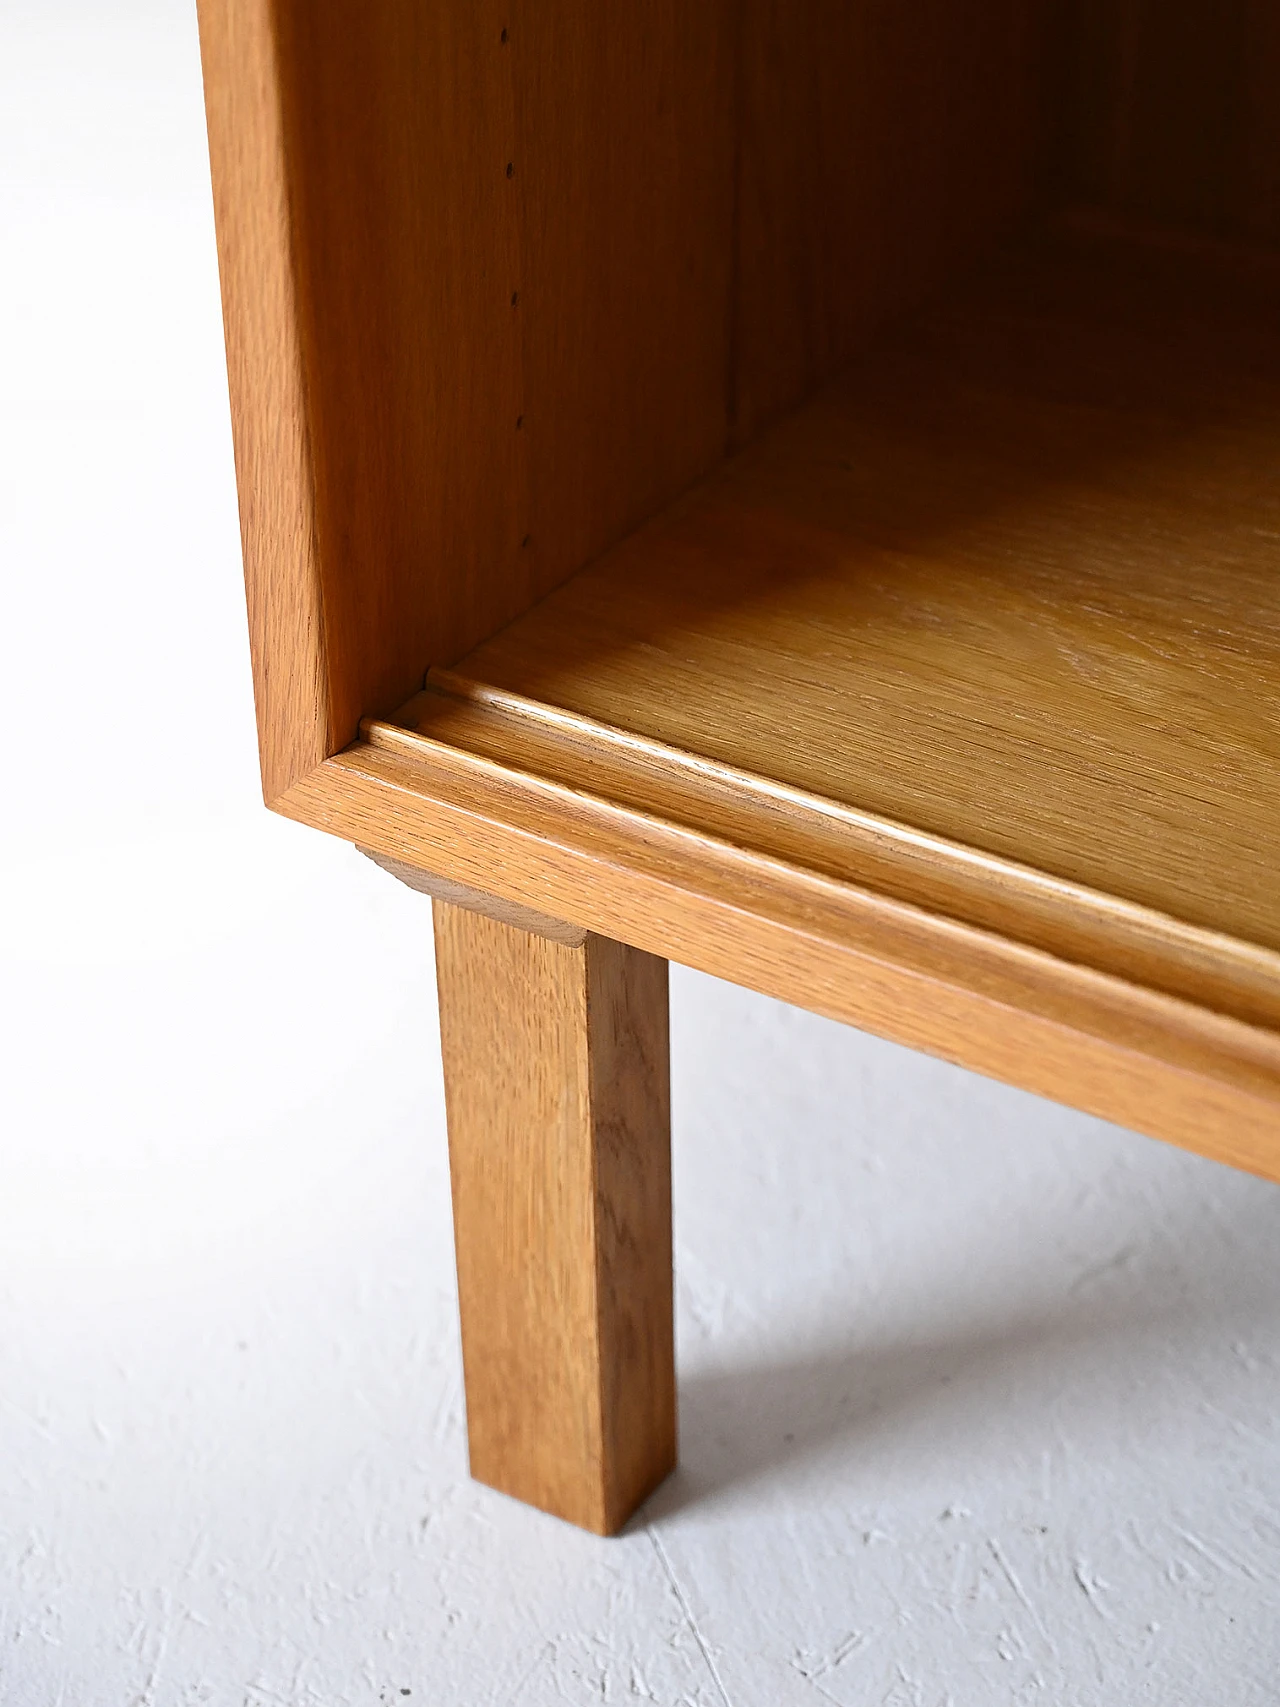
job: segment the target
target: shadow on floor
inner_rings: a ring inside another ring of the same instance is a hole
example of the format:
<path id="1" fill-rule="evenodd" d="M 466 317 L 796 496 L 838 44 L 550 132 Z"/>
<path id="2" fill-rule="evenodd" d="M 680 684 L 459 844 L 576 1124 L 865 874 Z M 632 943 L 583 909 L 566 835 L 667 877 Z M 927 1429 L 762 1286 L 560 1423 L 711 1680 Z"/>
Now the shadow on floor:
<path id="1" fill-rule="evenodd" d="M 1158 1429 L 1177 1385 L 1162 1378 L 1206 1357 L 1205 1346 L 1274 1367 L 1280 1360 L 1280 1190 L 1250 1186 L 1248 1195 L 1219 1210 L 1209 1225 L 1190 1198 L 1180 1214 L 1160 1216 L 1161 1236 L 1154 1249 L 1126 1248 L 1054 1291 L 1035 1272 L 1035 1242 L 1028 1240 L 1025 1285 L 996 1298 L 979 1273 L 957 1274 L 951 1291 L 933 1299 L 907 1337 L 879 1341 L 865 1315 L 826 1320 L 753 1358 L 714 1365 L 714 1347 L 706 1348 L 707 1366 L 680 1373 L 681 1467 L 641 1510 L 645 1520 L 670 1516 L 697 1503 L 856 1462 L 870 1468 L 913 1440 L 930 1456 L 947 1450 L 999 1455 L 1009 1413 L 1022 1414 L 1022 1442 L 1028 1406 L 1044 1413 L 1046 1446 L 1063 1424 L 1077 1443 L 1096 1432 Z M 1223 1431 L 1253 1432 L 1244 1420 L 1223 1415 Z M 1276 1451 L 1276 1441 L 1258 1433 L 1258 1443 Z M 1198 1407 L 1212 1410 L 1211 1387 Z"/>

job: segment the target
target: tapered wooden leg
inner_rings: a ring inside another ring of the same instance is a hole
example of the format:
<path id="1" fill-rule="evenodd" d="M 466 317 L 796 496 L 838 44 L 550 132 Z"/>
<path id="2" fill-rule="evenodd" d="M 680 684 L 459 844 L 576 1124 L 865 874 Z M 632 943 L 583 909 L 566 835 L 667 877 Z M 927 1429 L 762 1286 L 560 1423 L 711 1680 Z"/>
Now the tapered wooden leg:
<path id="1" fill-rule="evenodd" d="M 667 962 L 608 939 L 543 922 L 560 939 L 436 899 L 433 903 L 471 1470 L 476 1479 L 597 1533 L 613 1533 L 674 1465 L 676 1445 L 672 1304 Z"/>

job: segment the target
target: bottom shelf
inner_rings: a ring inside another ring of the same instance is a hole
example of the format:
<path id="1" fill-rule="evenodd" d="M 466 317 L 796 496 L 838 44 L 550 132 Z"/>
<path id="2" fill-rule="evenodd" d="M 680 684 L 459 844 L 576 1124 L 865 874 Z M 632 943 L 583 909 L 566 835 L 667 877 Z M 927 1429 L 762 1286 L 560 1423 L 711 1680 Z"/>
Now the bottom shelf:
<path id="1" fill-rule="evenodd" d="M 749 855 L 769 884 L 807 873 L 1161 995 L 1260 1029 L 1268 1085 L 1280 1000 L 1280 262 L 1178 241 L 1122 236 L 1078 221 L 1001 258 L 658 517 L 428 685 L 393 721 L 365 724 L 366 743 L 402 755 L 471 754 L 502 775 L 608 807 L 614 846 L 648 858 L 660 826 L 683 826 L 715 867 Z"/>

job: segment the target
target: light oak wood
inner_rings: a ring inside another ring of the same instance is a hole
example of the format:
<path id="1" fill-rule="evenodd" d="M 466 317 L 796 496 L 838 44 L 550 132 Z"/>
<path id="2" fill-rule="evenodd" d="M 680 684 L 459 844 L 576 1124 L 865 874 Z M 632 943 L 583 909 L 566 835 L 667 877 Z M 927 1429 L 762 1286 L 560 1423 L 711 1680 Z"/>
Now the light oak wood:
<path id="1" fill-rule="evenodd" d="M 1274 872 L 1280 849 L 1276 454 L 1280 441 L 1277 269 L 1251 259 L 1074 228 L 994 272 L 477 653 L 404 708 L 402 724 L 368 723 L 365 742 L 285 807 L 338 824 L 386 815 L 383 848 L 477 881 L 524 901 L 1268 1174 L 1280 1168 L 1274 1080 L 1280 981 Z M 722 942 L 723 908 L 760 917 Z"/>
<path id="2" fill-rule="evenodd" d="M 346 740 L 332 739 L 321 581 L 299 299 L 293 254 L 280 62 L 269 0 L 223 0 L 198 7 L 241 527 L 261 770 L 265 797 L 270 802 Z"/>
<path id="3" fill-rule="evenodd" d="M 723 0 L 681 8 L 656 0 L 608 10 L 581 0 L 420 4 L 415 0 L 199 0 L 265 791 L 268 800 L 355 735 L 360 715 L 391 712 L 420 684 L 424 663 L 455 660 L 709 471 L 731 440 L 830 373 L 893 308 L 916 298 L 1027 204 L 1033 174 L 1022 139 L 1035 69 L 1027 44 L 1044 0 L 1021 0 L 974 32 L 977 0 L 881 28 L 881 8 Z M 824 213 L 876 221 L 832 244 Z"/>
<path id="4" fill-rule="evenodd" d="M 591 1528 L 612 1530 L 673 1460 L 665 961 L 671 957 L 1280 1181 L 1280 259 L 1202 236 L 1280 239 L 1280 31 L 1265 4 L 1086 0 L 716 0 L 694 7 L 482 0 L 199 0 L 264 794 L 284 814 L 348 838 L 435 903 L 471 1441 L 477 1475 Z M 1077 197 L 1200 229 L 1196 239 L 1075 216 L 977 266 L 1004 232 Z"/>
<path id="5" fill-rule="evenodd" d="M 454 676 L 515 694 L 959 846 L 1275 955 L 1280 939 L 1280 265 L 1119 239 L 1102 230 L 1069 228 L 991 268 L 655 522 L 467 657 Z M 898 893 L 929 900 L 904 871 Z"/>
<path id="6" fill-rule="evenodd" d="M 456 749 L 395 731 L 407 751 L 365 741 L 321 765 L 278 803 L 284 815 L 583 924 L 589 929 L 871 1031 L 1248 1170 L 1280 1180 L 1280 1036 L 875 893 Z"/>
<path id="7" fill-rule="evenodd" d="M 1280 954 L 1044 872 L 777 781 L 445 671 L 432 671 L 429 689 L 402 708 L 399 725 L 366 724 L 367 740 L 376 747 L 415 754 L 419 743 L 403 732 L 477 755 L 665 820 L 699 829 L 721 839 L 921 906 L 1063 957 L 1263 1025 L 1280 1026 Z"/>
<path id="8" fill-rule="evenodd" d="M 664 960 L 595 935 L 573 946 L 440 901 L 433 902 L 471 1468 L 479 1480 L 595 1532 L 613 1534 L 675 1464 L 676 1438 L 672 1301 L 667 970 Z"/>
<path id="9" fill-rule="evenodd" d="M 266 795 L 271 799 L 305 768 L 352 738 L 362 712 L 392 709 L 420 682 L 424 658 L 457 656 L 703 473 L 723 451 L 733 184 L 728 2 L 683 9 L 649 1 L 608 15 L 580 0 L 544 6 L 373 0 L 199 0 Z"/>

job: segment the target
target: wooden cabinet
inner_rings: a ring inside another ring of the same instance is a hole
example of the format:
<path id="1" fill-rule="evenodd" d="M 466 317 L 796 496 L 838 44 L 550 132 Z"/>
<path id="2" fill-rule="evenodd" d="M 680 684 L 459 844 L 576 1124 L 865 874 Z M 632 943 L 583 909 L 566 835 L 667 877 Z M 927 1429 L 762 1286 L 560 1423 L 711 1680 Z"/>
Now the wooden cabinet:
<path id="1" fill-rule="evenodd" d="M 486 0 L 201 0 L 202 38 L 265 798 L 275 810 L 352 840 L 440 899 L 437 932 L 473 1465 L 486 1480 L 594 1527 L 613 1529 L 673 1460 L 665 967 L 671 957 L 1270 1177 L 1280 1172 L 1280 12 L 1249 0 L 845 0 L 639 0 L 630 7 Z"/>

